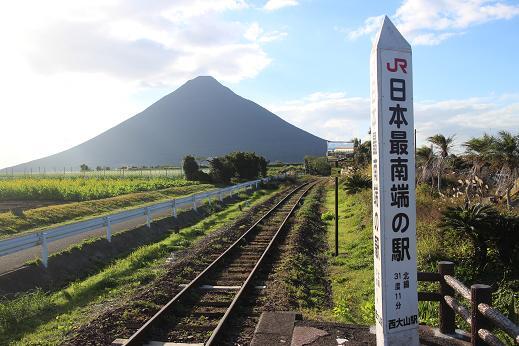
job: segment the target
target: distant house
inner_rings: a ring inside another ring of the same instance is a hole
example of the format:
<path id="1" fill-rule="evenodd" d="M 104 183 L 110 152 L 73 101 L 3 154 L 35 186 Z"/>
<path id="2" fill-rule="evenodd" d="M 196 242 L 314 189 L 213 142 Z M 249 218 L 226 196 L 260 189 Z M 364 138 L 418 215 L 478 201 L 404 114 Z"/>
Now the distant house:
<path id="1" fill-rule="evenodd" d="M 334 160 L 349 157 L 354 154 L 354 142 L 332 141 L 327 141 L 327 156 L 330 160 Z"/>

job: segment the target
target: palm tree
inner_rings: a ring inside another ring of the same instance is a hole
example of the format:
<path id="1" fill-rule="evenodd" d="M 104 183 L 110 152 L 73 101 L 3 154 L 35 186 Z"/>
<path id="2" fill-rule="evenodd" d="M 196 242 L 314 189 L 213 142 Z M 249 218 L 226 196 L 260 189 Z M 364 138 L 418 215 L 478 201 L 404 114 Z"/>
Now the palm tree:
<path id="1" fill-rule="evenodd" d="M 495 138 L 493 145 L 493 151 L 494 157 L 501 167 L 500 174 L 501 185 L 505 188 L 506 200 L 508 208 L 511 208 L 510 192 L 513 187 L 518 175 L 519 167 L 519 135 L 513 136 L 509 131 L 500 131 L 499 136 Z"/>
<path id="2" fill-rule="evenodd" d="M 435 146 L 438 150 L 437 170 L 438 176 L 438 191 L 441 192 L 441 176 L 444 166 L 445 160 L 446 160 L 453 145 L 455 135 L 447 137 L 441 134 L 437 134 L 430 137 L 429 136 L 428 141 Z"/>
<path id="3" fill-rule="evenodd" d="M 493 155 L 492 151 L 494 146 L 495 138 L 485 133 L 482 137 L 474 137 L 467 141 L 462 145 L 466 147 L 466 153 L 468 158 L 472 161 L 473 169 L 473 175 L 479 175 L 482 167 L 487 164 L 492 160 Z"/>
<path id="4" fill-rule="evenodd" d="M 487 260 L 488 243 L 487 242 L 492 236 L 493 226 L 498 218 L 498 214 L 492 206 L 480 204 L 471 205 L 465 204 L 463 206 L 449 207 L 444 211 L 441 224 L 442 228 L 453 230 L 469 237 L 474 247 L 474 258 L 477 264 L 478 269 L 482 269 Z"/>
<path id="5" fill-rule="evenodd" d="M 431 186 L 435 185 L 434 184 L 434 177 L 432 171 L 433 164 L 435 159 L 435 155 L 432 148 L 424 145 L 416 150 L 416 161 L 417 165 L 421 167 L 422 172 L 421 177 L 421 181 L 425 181 L 430 173 L 431 179 Z"/>

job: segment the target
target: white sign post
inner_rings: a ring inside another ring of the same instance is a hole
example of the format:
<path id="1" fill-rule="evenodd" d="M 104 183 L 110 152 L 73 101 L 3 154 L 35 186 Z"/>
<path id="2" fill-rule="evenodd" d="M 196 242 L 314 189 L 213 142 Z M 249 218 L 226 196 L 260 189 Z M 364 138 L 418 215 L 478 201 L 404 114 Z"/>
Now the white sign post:
<path id="1" fill-rule="evenodd" d="M 415 186 L 414 134 L 411 47 L 389 19 L 385 17 L 381 30 L 373 46 L 371 54 L 371 121 L 373 184 L 373 231 L 374 251 L 375 307 L 377 345 L 419 345 L 416 251 L 416 211 Z"/>

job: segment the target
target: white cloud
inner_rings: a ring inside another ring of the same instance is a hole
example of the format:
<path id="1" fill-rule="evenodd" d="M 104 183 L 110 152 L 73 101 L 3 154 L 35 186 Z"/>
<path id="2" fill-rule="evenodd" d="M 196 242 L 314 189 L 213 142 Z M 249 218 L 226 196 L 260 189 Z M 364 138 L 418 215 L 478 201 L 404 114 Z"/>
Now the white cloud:
<path id="1" fill-rule="evenodd" d="M 269 109 L 287 121 L 305 130 L 328 140 L 348 140 L 354 137 L 365 138 L 369 129 L 369 98 L 350 97 L 343 93 L 339 92 L 330 93 L 322 92 L 318 92 L 309 95 L 301 99 L 288 101 L 281 104 L 274 105 L 270 105 Z"/>
<path id="2" fill-rule="evenodd" d="M 500 130 L 511 130 L 516 132 L 519 127 L 519 94 L 508 95 L 434 101 L 427 101 L 415 102 L 415 126 L 417 130 L 418 145 L 423 144 L 427 137 L 440 133 L 447 135 L 455 134 L 458 145 L 473 136 L 481 136 L 484 132 L 495 133 Z M 270 105 L 269 109 L 286 120 L 303 129 L 328 140 L 348 140 L 354 137 L 369 139 L 367 134 L 369 129 L 370 103 L 369 98 L 352 97 L 340 92 L 329 93 L 317 92 L 297 100 L 293 100 L 278 104 Z"/>
<path id="3" fill-rule="evenodd" d="M 72 2 L 53 1 L 47 2 L 48 8 L 42 7 L 27 17 L 25 9 L 33 2 L 21 0 L 22 5 L 4 6 L 0 19 L 17 18 L 22 22 L 1 24 L 6 36 L 12 36 L 12 25 L 20 28 L 19 51 L 36 72 L 52 74 L 70 72 L 97 72 L 148 85 L 175 85 L 197 74 L 214 73 L 216 77 L 224 81 L 237 81 L 255 76 L 270 63 L 260 44 L 264 41 L 248 42 L 242 38 L 247 28 L 245 24 L 221 20 L 219 13 L 228 10 L 240 10 L 247 6 L 243 0 L 198 0 L 160 1 L 149 4 L 133 1 L 114 0 L 103 2 L 76 1 Z M 197 61 L 197 66 L 186 70 L 178 61 Z M 53 13 L 57 6 L 59 12 Z"/>
<path id="4" fill-rule="evenodd" d="M 469 27 L 496 20 L 510 19 L 519 15 L 519 5 L 506 3 L 499 0 L 452 0 L 448 1 L 426 0 L 405 0 L 392 17 L 398 28 L 413 44 L 428 45 L 436 45 L 452 36 L 463 34 Z M 368 17 L 362 26 L 348 32 L 349 39 L 355 39 L 361 36 L 375 33 L 379 28 L 383 16 Z"/>
<path id="5" fill-rule="evenodd" d="M 364 25 L 354 30 L 348 31 L 347 33 L 348 37 L 352 40 L 356 39 L 362 36 L 376 32 L 380 27 L 383 21 L 384 17 L 384 15 L 379 16 L 369 17 L 364 21 Z M 340 30 L 343 31 L 345 30 Z"/>
<path id="6" fill-rule="evenodd" d="M 494 134 L 501 130 L 508 130 L 516 133 L 519 128 L 519 94 L 511 94 L 509 95 L 483 97 L 477 97 L 465 99 L 455 99 L 439 101 L 425 101 L 415 103 L 415 120 L 418 131 L 418 143 L 422 142 L 428 137 L 438 133 L 442 133 L 448 135 L 455 134 L 458 145 L 470 138 L 476 136 L 481 136 L 484 132 Z"/>
<path id="7" fill-rule="evenodd" d="M 286 7 L 296 6 L 299 4 L 297 0 L 267 0 L 269 1 L 265 4 L 263 8 L 266 10 L 271 11 L 277 10 Z"/>
<path id="8" fill-rule="evenodd" d="M 211 75 L 223 82 L 235 82 L 256 76 L 271 63 L 271 59 L 262 47 L 264 43 L 283 38 L 286 33 L 276 31 L 260 33 L 253 41 L 244 37 L 251 25 L 224 19 L 224 11 L 238 11 L 250 7 L 245 0 L 159 0 L 148 2 L 133 0 L 15 0 L 0 2 L 0 40 L 3 46 L 0 62 L 3 134 L 0 138 L 0 147 L 4 148 L 0 157 L 0 168 L 57 152 L 87 140 L 147 106 L 161 94 L 169 92 L 187 80 L 198 75 Z"/>
<path id="9" fill-rule="evenodd" d="M 280 40 L 286 37 L 288 33 L 275 30 L 276 31 L 264 32 L 264 31 L 257 22 L 253 22 L 249 27 L 243 36 L 248 40 L 254 42 L 267 43 Z"/>

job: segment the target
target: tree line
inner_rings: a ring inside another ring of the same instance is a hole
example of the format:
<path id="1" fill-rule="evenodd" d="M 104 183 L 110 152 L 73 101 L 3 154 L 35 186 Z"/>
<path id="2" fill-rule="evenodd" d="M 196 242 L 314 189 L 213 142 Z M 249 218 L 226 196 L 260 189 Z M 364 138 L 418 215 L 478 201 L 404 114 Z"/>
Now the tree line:
<path id="1" fill-rule="evenodd" d="M 462 153 L 453 153 L 457 137 L 436 134 L 427 138 L 429 145 L 424 145 L 416 149 L 416 172 L 417 186 L 431 186 L 427 190 L 437 197 L 458 202 L 447 206 L 443 209 L 440 224 L 444 230 L 454 232 L 471 242 L 473 250 L 473 260 L 478 272 L 489 266 L 489 262 L 500 263 L 499 269 L 512 274 L 515 278 L 519 273 L 519 217 L 514 209 L 513 192 L 518 192 L 519 164 L 519 134 L 513 134 L 508 131 L 501 131 L 496 135 L 484 134 L 461 143 Z M 354 165 L 367 166 L 371 161 L 371 152 L 364 142 L 362 146 L 357 144 L 354 156 Z M 353 173 L 346 181 L 345 186 L 352 190 L 369 187 L 368 177 L 359 177 L 360 173 Z M 498 206 L 503 199 L 506 207 Z"/>
<path id="2" fill-rule="evenodd" d="M 455 136 L 445 136 L 441 134 L 437 134 L 428 138 L 431 146 L 423 146 L 417 149 L 416 153 L 418 182 L 430 182 L 431 186 L 437 187 L 438 193 L 442 193 L 443 183 L 449 183 L 448 178 L 454 179 L 463 189 L 466 198 L 469 202 L 475 199 L 480 201 L 484 198 L 491 195 L 504 198 L 509 209 L 512 203 L 511 192 L 519 176 L 519 134 L 514 135 L 508 131 L 500 131 L 497 136 L 485 134 L 479 137 L 474 137 L 463 143 L 466 152 L 459 155 L 452 153 Z"/>
<path id="3" fill-rule="evenodd" d="M 209 166 L 209 172 L 207 173 L 200 169 L 200 165 L 194 157 L 190 155 L 185 156 L 183 160 L 183 169 L 186 179 L 221 184 L 229 184 L 233 179 L 242 180 L 251 180 L 267 176 L 267 168 L 268 162 L 263 156 L 259 156 L 254 153 L 248 152 L 233 152 L 224 156 L 207 159 Z"/>

